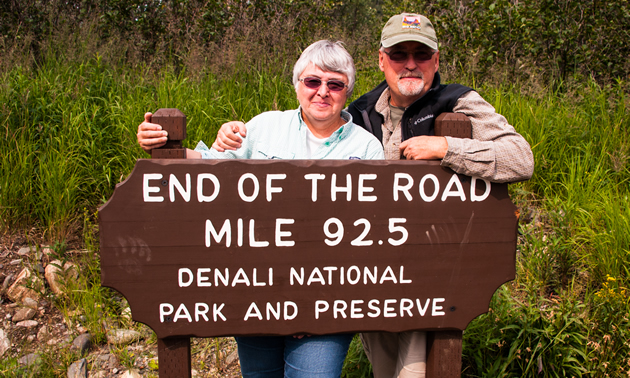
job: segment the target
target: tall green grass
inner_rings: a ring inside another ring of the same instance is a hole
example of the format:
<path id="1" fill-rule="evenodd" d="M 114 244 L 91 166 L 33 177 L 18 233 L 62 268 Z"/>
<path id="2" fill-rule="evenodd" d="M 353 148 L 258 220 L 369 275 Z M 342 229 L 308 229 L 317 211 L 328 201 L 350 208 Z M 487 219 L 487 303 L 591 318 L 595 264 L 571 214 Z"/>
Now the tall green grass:
<path id="1" fill-rule="evenodd" d="M 464 334 L 464 375 L 471 377 L 502 377 L 627 376 L 630 366 L 628 283 L 630 278 L 630 210 L 628 205 L 630 170 L 630 107 L 623 82 L 606 88 L 587 82 L 539 90 L 535 95 L 523 95 L 528 89 L 517 86 L 491 86 L 476 88 L 530 142 L 536 161 L 535 173 L 530 181 L 511 185 L 512 198 L 521 210 L 521 218 L 516 281 L 503 286 L 493 297 L 490 312 L 473 321 Z M 93 234 L 97 207 L 110 197 L 116 184 L 132 171 L 136 159 L 149 157 L 136 145 L 136 131 L 145 111 L 174 107 L 187 114 L 187 147 L 193 148 L 199 139 L 211 144 L 221 123 L 235 119 L 246 121 L 263 111 L 296 108 L 297 100 L 285 67 L 235 67 L 233 73 L 190 72 L 133 65 L 110 66 L 97 56 L 78 64 L 52 59 L 36 69 L 14 68 L 0 75 L 0 210 L 0 227 L 5 231 L 37 226 L 49 243 L 62 242 L 72 234 L 82 234 L 89 251 L 99 250 Z M 95 321 L 103 312 L 118 316 L 122 310 L 117 294 L 99 289 L 98 257 L 83 261 L 85 275 L 82 288 L 57 305 L 63 308 L 102 308 L 85 314 L 94 334 L 101 340 L 104 334 Z M 358 342 L 354 342 L 343 375 L 350 377 L 368 376 L 370 371 Z M 365 92 L 383 79 L 377 69 L 359 72 L 355 96 Z"/>
<path id="2" fill-rule="evenodd" d="M 629 105 L 622 85 L 602 88 L 592 83 L 586 83 L 576 87 L 542 93 L 534 98 L 520 95 L 520 88 L 479 88 L 480 92 L 526 137 L 532 146 L 536 163 L 535 173 L 530 181 L 511 185 L 513 198 L 521 209 L 521 218 L 516 280 L 498 291 L 493 299 L 491 312 L 473 321 L 466 331 L 464 338 L 465 371 L 468 376 L 481 377 L 543 376 L 548 377 L 589 376 L 626 376 L 630 370 L 630 347 L 627 330 L 629 306 L 627 292 L 630 251 L 630 215 L 628 201 L 630 172 Z"/>

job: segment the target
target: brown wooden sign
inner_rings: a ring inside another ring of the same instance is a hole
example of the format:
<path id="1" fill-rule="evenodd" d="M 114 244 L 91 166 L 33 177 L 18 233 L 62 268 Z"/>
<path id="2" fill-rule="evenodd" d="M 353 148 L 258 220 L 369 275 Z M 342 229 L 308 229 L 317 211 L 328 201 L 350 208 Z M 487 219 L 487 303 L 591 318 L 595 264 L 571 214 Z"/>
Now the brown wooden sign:
<path id="1" fill-rule="evenodd" d="M 487 311 L 491 296 L 500 285 L 514 278 L 517 217 L 506 186 L 456 174 L 434 162 L 402 161 L 263 161 L 139 160 L 129 178 L 117 187 L 110 201 L 100 209 L 102 284 L 120 291 L 129 301 L 134 319 L 151 327 L 159 337 L 192 336 L 321 334 L 342 332 L 464 329 L 473 318 Z"/>

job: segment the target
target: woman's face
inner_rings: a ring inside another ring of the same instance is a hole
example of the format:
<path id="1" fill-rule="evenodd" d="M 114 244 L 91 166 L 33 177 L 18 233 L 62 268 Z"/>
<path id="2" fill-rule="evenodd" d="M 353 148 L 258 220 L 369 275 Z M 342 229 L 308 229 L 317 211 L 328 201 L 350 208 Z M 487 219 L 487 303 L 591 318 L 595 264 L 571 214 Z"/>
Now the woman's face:
<path id="1" fill-rule="evenodd" d="M 341 73 L 325 71 L 311 63 L 307 67 L 300 76 L 300 80 L 307 78 L 319 78 L 322 82 L 318 88 L 310 88 L 302 81 L 298 82 L 297 87 L 297 98 L 302 109 L 302 115 L 309 128 L 316 134 L 325 134 L 322 136 L 330 136 L 342 123 L 340 123 L 340 114 L 345 105 L 347 98 L 347 87 L 343 87 L 340 91 L 329 90 L 328 81 L 333 80 L 340 81 L 347 85 L 348 81 L 347 76 Z M 314 132 L 313 128 L 319 132 Z"/>

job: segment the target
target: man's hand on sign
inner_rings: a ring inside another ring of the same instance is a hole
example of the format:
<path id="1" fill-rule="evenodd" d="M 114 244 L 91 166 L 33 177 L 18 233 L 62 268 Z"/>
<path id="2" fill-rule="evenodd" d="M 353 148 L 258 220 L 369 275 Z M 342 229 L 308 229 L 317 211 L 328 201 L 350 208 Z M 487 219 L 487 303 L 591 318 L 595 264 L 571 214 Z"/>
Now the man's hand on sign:
<path id="1" fill-rule="evenodd" d="M 224 152 L 226 150 L 235 150 L 241 147 L 242 140 L 241 136 L 246 138 L 246 127 L 244 123 L 239 121 L 232 121 L 222 125 L 218 133 L 215 141 L 211 147 L 215 149 L 220 152 Z"/>
<path id="2" fill-rule="evenodd" d="M 437 136 L 417 136 L 409 139 L 401 143 L 399 147 L 401 152 L 401 156 L 403 156 L 408 160 L 430 160 L 443 159 L 448 149 L 448 144 L 445 137 Z"/>
<path id="3" fill-rule="evenodd" d="M 167 141 L 167 132 L 163 130 L 160 125 L 151 123 L 152 113 L 149 112 L 144 114 L 144 121 L 138 127 L 137 139 L 139 144 L 144 151 L 148 153 L 153 149 L 161 147 L 165 145 Z"/>

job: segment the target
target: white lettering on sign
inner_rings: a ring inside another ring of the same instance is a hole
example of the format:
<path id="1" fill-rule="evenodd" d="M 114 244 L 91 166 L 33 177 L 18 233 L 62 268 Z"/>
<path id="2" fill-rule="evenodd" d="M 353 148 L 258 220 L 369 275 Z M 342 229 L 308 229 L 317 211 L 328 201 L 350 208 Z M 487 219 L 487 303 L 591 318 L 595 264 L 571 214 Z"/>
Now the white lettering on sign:
<path id="1" fill-rule="evenodd" d="M 272 303 L 268 302 L 266 304 L 266 318 L 263 318 L 262 313 L 258 306 L 257 302 L 252 302 L 249 306 L 247 310 L 243 320 L 246 321 L 252 318 L 260 320 L 272 320 L 272 315 L 276 320 L 280 320 L 280 303 L 276 301 L 276 307 L 274 308 Z M 283 309 L 282 316 L 283 320 L 293 320 L 298 314 L 298 307 L 296 303 L 291 301 L 284 301 L 282 308 Z"/>
<path id="2" fill-rule="evenodd" d="M 197 192 L 197 201 L 201 203 L 214 201 L 218 197 L 221 187 L 220 181 L 214 174 L 204 173 L 196 175 L 196 187 L 192 182 L 192 176 L 188 173 L 179 178 L 173 174 L 169 174 L 168 180 L 163 179 L 162 173 L 145 173 L 143 177 L 143 202 L 164 202 L 164 196 L 158 195 L 162 190 L 161 186 L 167 187 L 168 195 L 171 202 L 181 199 L 186 202 L 190 202 L 195 188 Z M 463 202 L 467 200 L 459 175 L 453 174 L 442 190 L 442 186 L 436 175 L 430 173 L 422 176 L 418 184 L 418 192 L 423 202 L 431 202 L 440 197 L 441 201 L 445 201 L 451 197 L 458 198 Z M 374 193 L 374 187 L 368 185 L 368 181 L 374 181 L 378 179 L 377 174 L 360 174 L 353 179 L 351 174 L 345 174 L 345 183 L 338 182 L 337 174 L 331 174 L 330 197 L 331 201 L 337 201 L 338 194 L 345 194 L 346 201 L 351 201 L 353 193 L 353 181 L 356 180 L 357 201 L 362 202 L 377 202 L 378 196 L 369 193 Z M 244 173 L 238 180 L 237 189 L 240 199 L 245 202 L 252 202 L 257 199 L 261 189 L 259 179 L 252 173 Z M 414 179 L 409 173 L 397 172 L 394 176 L 392 196 L 394 201 L 399 201 L 402 195 L 408 202 L 414 199 L 412 192 L 415 183 Z M 471 177 L 470 202 L 478 202 L 486 200 L 491 192 L 491 183 L 483 178 Z M 264 190 L 267 202 L 271 202 L 276 194 L 283 193 L 283 188 L 273 181 L 286 180 L 287 174 L 266 174 Z M 317 202 L 319 194 L 319 181 L 326 180 L 326 175 L 318 173 L 304 174 L 304 179 L 311 181 L 311 202 Z M 479 196 L 476 192 L 479 181 L 483 181 L 485 185 L 484 193 Z M 213 189 L 210 195 L 206 194 L 208 182 L 212 184 Z M 157 180 L 161 180 L 161 185 L 150 185 Z"/>
<path id="3" fill-rule="evenodd" d="M 352 266 L 346 269 L 345 267 L 328 266 L 320 268 L 318 267 L 313 268 L 307 276 L 304 267 L 298 269 L 291 267 L 289 273 L 289 283 L 291 286 L 296 285 L 305 285 L 319 284 L 323 286 L 330 286 L 336 284 L 344 285 L 346 281 L 351 285 L 355 285 L 361 283 L 366 286 L 368 283 L 375 284 L 382 284 L 389 282 L 396 284 L 408 284 L 413 283 L 411 279 L 405 278 L 404 273 L 404 266 L 400 266 L 398 272 L 398 276 L 394 273 L 394 269 L 388 265 L 380 274 L 377 266 L 371 267 L 364 266 L 362 269 L 357 266 Z M 322 273 L 323 269 L 327 274 Z"/>
<path id="4" fill-rule="evenodd" d="M 159 193 L 161 188 L 153 186 L 149 186 L 149 180 L 161 180 L 163 176 L 159 174 L 143 174 L 143 198 L 144 202 L 163 202 L 165 197 L 159 196 L 154 197 L 149 194 L 154 193 Z"/>
<path id="5" fill-rule="evenodd" d="M 206 174 L 199 174 L 197 177 L 197 192 L 198 202 L 212 202 L 218 196 L 220 189 L 220 183 L 217 177 L 213 174 L 204 173 Z M 214 192 L 209 196 L 204 195 L 204 180 L 210 180 L 214 187 Z"/>
<path id="6" fill-rule="evenodd" d="M 331 199 L 333 202 L 336 201 L 338 192 L 346 192 L 346 201 L 351 201 L 352 195 L 352 181 L 350 173 L 346 175 L 346 186 L 337 186 L 337 175 L 333 173 L 331 184 Z"/>
<path id="7" fill-rule="evenodd" d="M 186 188 L 184 188 L 180 182 L 174 174 L 170 174 L 169 179 L 169 193 L 170 203 L 175 201 L 175 188 L 180 194 L 185 202 L 190 202 L 191 194 L 191 179 L 190 174 L 187 173 L 185 176 Z"/>
<path id="8" fill-rule="evenodd" d="M 441 199 L 444 203 L 448 197 L 459 197 L 462 202 L 466 201 L 466 197 L 464 193 L 463 187 L 459 178 L 456 174 L 453 174 L 446 186 L 446 188 L 443 193 Z M 453 186 L 457 187 L 453 190 Z"/>
<path id="9" fill-rule="evenodd" d="M 230 271 L 228 267 L 222 271 L 216 268 L 204 268 L 196 268 L 196 274 L 191 268 L 178 268 L 178 287 L 191 287 L 194 282 L 196 287 L 212 287 L 212 282 L 211 277 L 214 276 L 214 286 L 234 287 L 239 284 L 247 286 L 273 286 L 273 268 L 267 269 L 267 281 L 264 281 L 264 271 L 259 277 L 258 268 L 253 268 L 250 274 L 240 267 L 232 278 L 230 284 Z M 258 281 L 261 277 L 263 281 Z"/>
<path id="10" fill-rule="evenodd" d="M 225 247 L 231 247 L 232 233 L 231 221 L 227 218 L 223 223 L 221 229 L 217 232 L 216 228 L 211 220 L 207 219 L 205 226 L 205 247 L 211 247 L 213 238 L 216 244 L 221 244 L 225 237 Z M 291 247 L 295 245 L 295 241 L 285 239 L 292 236 L 292 232 L 282 228 L 283 226 L 295 224 L 295 220 L 288 218 L 277 218 L 276 222 L 274 243 L 276 247 Z M 261 240 L 257 240 L 256 223 L 254 219 L 249 219 L 248 237 L 249 247 L 267 247 L 270 245 L 269 241 Z M 237 221 L 237 246 L 241 247 L 243 244 L 243 221 L 240 217 Z"/>
<path id="11" fill-rule="evenodd" d="M 211 202 L 218 196 L 220 189 L 220 183 L 216 176 L 212 174 L 205 173 L 197 175 L 197 198 L 198 202 Z M 192 194 L 191 176 L 188 172 L 184 177 L 185 182 L 184 186 L 179 179 L 173 174 L 169 174 L 168 185 L 168 191 L 170 202 L 175 202 L 177 197 L 176 192 L 186 202 L 190 202 Z M 164 202 L 164 196 L 153 196 L 152 193 L 159 193 L 161 190 L 160 186 L 150 186 L 150 180 L 162 180 L 164 175 L 157 173 L 148 173 L 143 175 L 143 198 L 144 202 Z M 214 191 L 210 196 L 204 195 L 204 180 L 210 180 L 214 187 Z M 161 185 L 167 185 L 165 180 Z"/>
<path id="12" fill-rule="evenodd" d="M 317 181 L 325 179 L 325 175 L 321 174 L 307 174 L 304 176 L 306 180 L 311 180 L 312 184 L 310 185 L 312 186 L 311 195 L 312 202 L 316 202 L 317 200 Z"/>
<path id="13" fill-rule="evenodd" d="M 273 187 L 272 184 L 272 180 L 282 180 L 286 179 L 286 174 L 268 174 L 266 180 L 266 198 L 268 202 L 271 202 L 273 193 L 281 193 L 283 188 L 279 187 Z"/>
<path id="14" fill-rule="evenodd" d="M 216 230 L 213 225 L 213 224 L 210 220 L 206 220 L 205 244 L 206 248 L 211 246 L 211 237 L 214 238 L 216 243 L 220 243 L 224 236 L 226 239 L 225 244 L 228 248 L 231 244 L 231 225 L 229 219 L 226 219 L 224 222 L 222 228 L 218 234 Z"/>
<path id="15" fill-rule="evenodd" d="M 377 180 L 377 174 L 359 174 L 358 193 L 358 198 L 359 202 L 373 202 L 377 201 L 377 196 L 371 195 L 366 195 L 366 193 L 372 193 L 375 189 L 372 187 L 365 186 L 365 181 L 370 180 Z"/>
<path id="16" fill-rule="evenodd" d="M 276 221 L 275 238 L 275 242 L 276 246 L 290 247 L 295 245 L 295 241 L 289 240 L 282 240 L 283 237 L 291 237 L 292 233 L 289 231 L 284 231 L 281 229 L 282 225 L 287 224 L 294 224 L 296 220 L 292 219 L 287 219 L 277 218 Z"/>
<path id="17" fill-rule="evenodd" d="M 470 194 L 471 196 L 471 202 L 478 202 L 483 201 L 489 197 L 491 190 L 491 183 L 485 179 L 481 179 L 476 177 L 472 177 L 471 184 Z M 485 186 L 485 190 L 483 194 L 479 196 L 476 193 L 476 188 L 478 179 L 484 182 Z"/>
<path id="18" fill-rule="evenodd" d="M 367 194 L 374 192 L 374 188 L 366 185 L 366 181 L 371 180 L 377 180 L 377 174 L 360 174 L 358 180 L 358 202 L 373 202 L 377 201 L 377 196 Z M 331 178 L 331 201 L 337 201 L 337 193 L 346 193 L 346 200 L 351 202 L 352 196 L 352 178 L 351 174 L 346 174 L 346 183 L 342 186 L 337 186 L 337 175 L 333 174 Z M 318 198 L 318 181 L 323 180 L 327 177 L 323 174 L 312 173 L 304 176 L 305 180 L 311 180 L 311 198 L 313 202 L 316 202 Z"/>
<path id="19" fill-rule="evenodd" d="M 342 240 L 345 235 L 344 226 L 341 220 L 337 218 L 328 218 L 323 226 L 324 235 L 328 238 L 323 241 L 329 246 L 335 246 L 341 243 Z M 387 241 L 393 246 L 398 246 L 407 241 L 409 235 L 404 226 L 396 224 L 406 222 L 406 218 L 390 218 L 388 229 L 391 234 L 397 233 L 401 233 L 400 239 L 387 238 Z M 365 239 L 368 235 L 371 228 L 371 222 L 365 218 L 357 219 L 353 224 L 353 226 L 363 228 L 362 233 L 349 243 L 353 246 L 372 246 L 374 241 Z M 331 226 L 335 227 L 331 231 Z"/>
<path id="20" fill-rule="evenodd" d="M 246 173 L 239 178 L 238 185 L 238 193 L 241 199 L 246 202 L 253 202 L 259 194 L 259 183 L 257 178 L 254 174 L 250 173 Z M 253 191 L 251 195 L 246 195 L 244 192 L 244 184 L 247 179 L 251 180 L 254 186 Z"/>
<path id="21" fill-rule="evenodd" d="M 439 179 L 433 174 L 426 174 L 421 179 L 418 186 L 418 190 L 421 198 L 424 202 L 433 202 L 439 195 L 441 190 Z M 407 173 L 395 173 L 393 185 L 393 200 L 398 201 L 402 194 L 408 201 L 412 201 L 413 197 L 411 193 L 414 183 L 413 177 Z M 491 183 L 484 179 L 473 177 L 471 182 L 470 193 L 471 202 L 477 202 L 485 200 L 489 197 L 491 190 Z M 445 201 L 450 197 L 458 197 L 462 202 L 466 201 L 466 195 L 459 177 L 457 174 L 453 174 L 446 185 L 441 197 L 441 201 Z M 485 192 L 481 195 L 476 195 L 476 188 L 478 179 L 485 183 Z M 431 185 L 427 184 L 430 180 Z"/>
<path id="22" fill-rule="evenodd" d="M 173 304 L 167 303 L 159 303 L 159 317 L 161 323 L 168 322 L 175 322 L 185 320 L 192 324 L 193 319 L 187 306 L 183 303 L 180 304 L 175 312 Z M 194 309 L 194 321 L 198 322 L 202 319 L 207 322 L 209 321 L 207 314 L 210 311 L 207 303 L 200 302 L 195 304 Z M 227 320 L 225 316 L 221 312 L 225 305 L 224 303 L 219 304 L 214 303 L 212 307 L 212 318 L 214 322 L 218 322 L 219 318 L 223 321 Z"/>
<path id="23" fill-rule="evenodd" d="M 419 192 L 422 199 L 426 202 L 432 202 L 439 194 L 440 184 L 439 186 L 439 181 L 436 176 L 432 174 L 429 174 L 422 177 L 419 187 Z M 432 180 L 434 187 L 434 192 L 430 195 L 426 195 L 426 189 L 425 184 L 427 180 Z"/>
<path id="24" fill-rule="evenodd" d="M 365 317 L 364 311 L 366 311 L 367 316 L 373 318 L 381 316 L 386 318 L 424 316 L 428 314 L 432 317 L 442 316 L 446 315 L 441 304 L 446 298 L 427 298 L 424 302 L 419 299 L 402 298 L 400 299 L 386 299 L 382 301 L 375 299 L 369 300 L 366 310 L 364 300 L 351 300 L 350 302 L 343 300 L 334 300 L 332 303 L 326 300 L 316 300 L 314 308 L 314 317 L 317 321 L 325 315 L 331 316 L 334 319 L 343 318 L 347 318 L 347 309 L 351 317 L 356 319 Z M 427 312 L 430 305 L 431 311 Z"/>
<path id="25" fill-rule="evenodd" d="M 265 247 L 269 246 L 269 242 L 264 240 L 260 241 L 256 241 L 255 224 L 255 220 L 251 219 L 249 223 L 249 246 L 252 247 Z"/>
<path id="26" fill-rule="evenodd" d="M 394 201 L 398 201 L 399 197 L 399 192 L 402 192 L 404 194 L 408 201 L 412 201 L 412 196 L 409 192 L 413 185 L 413 179 L 411 175 L 406 173 L 395 173 L 394 177 L 393 190 L 393 197 Z M 402 179 L 406 180 L 405 185 L 401 184 Z"/>

